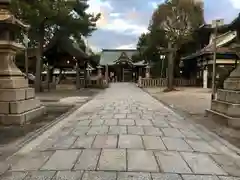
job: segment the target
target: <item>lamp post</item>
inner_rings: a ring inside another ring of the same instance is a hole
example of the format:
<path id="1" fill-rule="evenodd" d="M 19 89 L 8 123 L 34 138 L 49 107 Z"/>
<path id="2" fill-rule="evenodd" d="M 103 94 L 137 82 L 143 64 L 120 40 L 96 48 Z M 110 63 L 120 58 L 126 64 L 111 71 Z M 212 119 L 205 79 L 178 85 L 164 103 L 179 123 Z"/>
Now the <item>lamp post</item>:
<path id="1" fill-rule="evenodd" d="M 161 70 L 161 79 L 163 76 L 163 71 L 164 65 L 165 55 L 160 55 L 161 63 L 162 61 Z"/>
<path id="2" fill-rule="evenodd" d="M 211 98 L 213 101 L 216 97 L 215 98 L 216 90 L 216 63 L 217 47 L 217 37 L 218 27 L 222 25 L 223 25 L 223 19 L 216 19 L 218 20 L 213 20 L 212 23 L 212 27 L 214 28 L 214 32 L 213 47 L 213 64 L 212 79 L 212 93 Z"/>

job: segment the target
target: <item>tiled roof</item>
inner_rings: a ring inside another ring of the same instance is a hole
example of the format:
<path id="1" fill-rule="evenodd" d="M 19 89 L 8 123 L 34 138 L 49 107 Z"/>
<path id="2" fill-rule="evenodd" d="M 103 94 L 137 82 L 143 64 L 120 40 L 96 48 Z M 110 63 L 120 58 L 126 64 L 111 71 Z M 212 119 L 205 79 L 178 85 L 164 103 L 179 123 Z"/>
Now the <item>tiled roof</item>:
<path id="1" fill-rule="evenodd" d="M 116 62 L 122 54 L 122 53 L 126 53 L 126 55 L 127 55 L 129 59 L 131 59 L 133 54 L 137 52 L 137 50 L 133 49 L 107 49 L 103 49 L 101 55 L 100 61 L 100 65 L 112 65 L 116 63 Z"/>
<path id="2" fill-rule="evenodd" d="M 231 42 L 237 37 L 237 33 L 234 31 L 229 31 L 229 32 L 219 35 L 217 38 L 216 47 L 217 45 L 217 53 L 234 53 L 236 52 L 228 47 L 222 47 L 225 45 Z M 192 54 L 188 56 L 182 58 L 182 60 L 192 59 L 201 55 L 206 54 L 213 53 L 214 49 L 214 44 L 212 41 L 211 43 L 207 45 L 207 46 L 200 50 L 195 53 Z"/>

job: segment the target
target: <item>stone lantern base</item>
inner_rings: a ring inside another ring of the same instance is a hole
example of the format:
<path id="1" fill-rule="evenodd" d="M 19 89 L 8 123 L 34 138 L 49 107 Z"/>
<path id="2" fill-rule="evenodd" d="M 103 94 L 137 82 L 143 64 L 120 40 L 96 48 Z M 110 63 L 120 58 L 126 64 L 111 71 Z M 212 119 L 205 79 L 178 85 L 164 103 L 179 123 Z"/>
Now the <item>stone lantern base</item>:
<path id="1" fill-rule="evenodd" d="M 18 69 L 13 61 L 17 49 L 21 48 L 11 42 L 4 42 L 0 41 L 0 123 L 6 125 L 19 124 L 23 124 L 27 123 L 31 120 L 43 114 L 45 110 L 44 105 L 43 107 L 39 99 L 35 99 L 35 92 L 33 88 L 28 88 L 28 80 L 24 76 L 22 72 Z"/>
<path id="2" fill-rule="evenodd" d="M 219 89 L 217 92 L 217 100 L 212 100 L 211 105 L 211 109 L 206 111 L 212 114 L 217 115 L 225 119 L 227 119 L 229 127 L 230 126 L 236 128 L 240 128 L 240 66 L 238 66 L 230 75 L 228 79 L 224 82 L 224 89 Z"/>
<path id="3" fill-rule="evenodd" d="M 39 100 L 35 98 L 35 92 L 33 88 L 23 87 L 18 86 L 20 87 L 19 88 L 9 89 L 4 88 L 4 89 L 0 88 L 0 123 L 5 125 L 20 124 L 25 124 L 29 122 L 31 120 L 37 117 L 42 115 L 45 111 L 44 107 Z M 18 80 L 13 80 L 14 82 L 8 82 L 11 83 L 17 83 L 22 84 L 23 80 L 20 81 L 22 82 L 16 82 Z M 0 78 L 0 85 L 1 83 L 2 79 Z M 6 81 L 6 79 L 5 79 L 2 81 Z"/>

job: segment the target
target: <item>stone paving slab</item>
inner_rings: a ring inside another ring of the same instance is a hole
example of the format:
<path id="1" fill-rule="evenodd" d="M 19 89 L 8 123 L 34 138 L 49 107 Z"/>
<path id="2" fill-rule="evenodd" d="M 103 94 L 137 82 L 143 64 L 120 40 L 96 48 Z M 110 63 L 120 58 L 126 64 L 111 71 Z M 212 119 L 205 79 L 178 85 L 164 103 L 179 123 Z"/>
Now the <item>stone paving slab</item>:
<path id="1" fill-rule="evenodd" d="M 57 140 L 57 142 L 54 142 L 52 146 L 53 147 L 48 148 L 51 150 L 64 149 L 70 149 L 68 148 L 72 146 L 70 145 L 74 145 L 72 144 L 76 141 L 77 137 L 73 136 L 66 136 L 64 137 L 63 137 Z"/>
<path id="2" fill-rule="evenodd" d="M 208 174 L 223 175 L 227 175 L 227 173 L 223 171 L 224 170 L 212 160 L 209 156 L 205 154 L 195 153 L 189 153 L 183 152 L 181 153 L 183 157 L 189 165 L 193 171 L 194 173 L 199 174 Z"/>
<path id="3" fill-rule="evenodd" d="M 59 171 L 59 173 L 58 171 L 52 180 L 77 180 L 81 179 L 83 172 L 81 171 Z"/>
<path id="4" fill-rule="evenodd" d="M 155 152 L 156 157 L 162 171 L 168 173 L 190 173 L 192 172 L 188 165 L 182 158 L 178 152 L 163 151 L 161 152 Z"/>
<path id="5" fill-rule="evenodd" d="M 22 180 L 27 176 L 27 172 L 8 172 L 6 173 L 1 176 L 1 180 Z"/>
<path id="6" fill-rule="evenodd" d="M 126 171 L 126 150 L 120 149 L 103 149 L 100 156 L 98 170 L 122 171 Z"/>
<path id="7" fill-rule="evenodd" d="M 217 153 L 218 151 L 207 143 L 207 142 L 200 140 L 196 140 L 186 139 L 186 141 L 194 150 L 198 152 L 209 153 Z"/>
<path id="8" fill-rule="evenodd" d="M 161 136 L 163 135 L 162 131 L 160 131 L 160 129 L 155 127 L 151 127 L 145 126 L 147 127 L 143 127 L 144 131 L 146 135 Z"/>
<path id="9" fill-rule="evenodd" d="M 184 140 L 179 138 L 163 137 L 162 139 L 168 150 L 175 151 L 193 151 L 193 150 Z"/>
<path id="10" fill-rule="evenodd" d="M 81 152 L 81 150 L 57 150 L 50 158 L 46 163 L 41 169 L 42 170 L 71 170 L 74 165 L 75 164 L 77 159 Z"/>
<path id="11" fill-rule="evenodd" d="M 107 119 L 104 121 L 104 125 L 111 126 L 116 126 L 118 124 L 118 120 L 116 119 Z"/>
<path id="12" fill-rule="evenodd" d="M 133 126 L 128 126 L 127 128 L 128 134 L 137 135 L 144 135 L 144 132 L 143 127 Z"/>
<path id="13" fill-rule="evenodd" d="M 23 156 L 15 157 L 13 157 L 18 159 L 18 160 L 15 164 L 11 166 L 10 170 L 13 171 L 32 171 L 40 169 L 45 162 L 52 156 L 53 152 L 49 151 L 45 152 L 32 152 L 28 154 Z"/>
<path id="14" fill-rule="evenodd" d="M 117 180 L 151 180 L 151 174 L 149 173 L 145 173 L 139 172 L 135 173 L 137 172 L 120 172 L 119 171 Z"/>
<path id="15" fill-rule="evenodd" d="M 128 158 L 127 163 L 128 167 L 128 171 L 145 172 L 159 172 L 159 168 L 153 153 L 152 151 L 138 150 L 127 150 L 127 156 Z"/>
<path id="16" fill-rule="evenodd" d="M 54 176 L 56 172 L 54 171 L 32 171 L 34 172 L 29 172 L 25 178 L 23 179 L 26 180 L 52 180 L 52 179 Z"/>
<path id="17" fill-rule="evenodd" d="M 197 125 L 191 124 L 179 116 L 151 97 L 140 89 L 131 84 L 121 84 L 114 84 L 86 104 L 61 122 L 61 126 L 56 125 L 51 129 L 29 144 L 31 148 L 26 146 L 18 153 L 13 158 L 6 166 L 0 167 L 0 180 L 27 180 L 23 178 L 45 180 L 51 178 L 51 180 L 164 180 L 240 180 L 240 157 L 227 145 L 214 136 L 204 131 Z"/>
<path id="18" fill-rule="evenodd" d="M 97 135 L 93 144 L 93 148 L 117 148 L 117 135 Z"/>
<path id="19" fill-rule="evenodd" d="M 87 171 L 85 172 L 84 173 L 82 179 L 83 180 L 116 180 L 117 176 L 117 173 L 115 172 L 95 172 Z"/>
<path id="20" fill-rule="evenodd" d="M 166 150 L 166 148 L 162 141 L 160 137 L 152 136 L 142 136 L 145 148 L 151 150 Z"/>
<path id="21" fill-rule="evenodd" d="M 152 179 L 155 180 L 182 180 L 181 176 L 177 174 L 164 174 L 156 173 L 152 173 Z"/>
<path id="22" fill-rule="evenodd" d="M 131 126 L 135 125 L 135 121 L 132 119 L 119 119 L 118 125 L 127 126 Z"/>
<path id="23" fill-rule="evenodd" d="M 95 136 L 90 136 L 82 135 L 84 136 L 79 136 L 75 142 L 72 146 L 72 148 L 77 148 L 82 149 L 87 148 L 91 148 L 92 145 L 95 138 Z"/>
<path id="24" fill-rule="evenodd" d="M 123 148 L 138 149 L 143 149 L 143 145 L 141 136 L 135 135 L 120 135 L 119 137 L 119 141 L 118 146 L 119 148 Z"/>
<path id="25" fill-rule="evenodd" d="M 218 180 L 220 179 L 216 176 L 202 175 L 182 175 L 183 179 L 186 180 Z"/>
<path id="26" fill-rule="evenodd" d="M 96 169 L 100 154 L 100 148 L 99 150 L 95 149 L 87 149 L 83 150 L 83 151 L 74 167 L 75 170 L 94 170 Z"/>
<path id="27" fill-rule="evenodd" d="M 240 178 L 236 177 L 230 177 L 220 176 L 220 178 L 219 176 L 220 180 L 240 180 Z"/>
<path id="28" fill-rule="evenodd" d="M 108 134 L 116 134 L 114 135 L 121 134 L 127 134 L 127 127 L 125 126 L 110 126 Z"/>
<path id="29" fill-rule="evenodd" d="M 107 126 L 91 126 L 91 127 L 87 133 L 87 135 L 101 135 L 109 133 L 108 132 L 109 127 Z"/>
<path id="30" fill-rule="evenodd" d="M 170 137 L 183 138 L 184 136 L 178 129 L 172 128 L 162 128 L 162 130 L 165 136 Z"/>

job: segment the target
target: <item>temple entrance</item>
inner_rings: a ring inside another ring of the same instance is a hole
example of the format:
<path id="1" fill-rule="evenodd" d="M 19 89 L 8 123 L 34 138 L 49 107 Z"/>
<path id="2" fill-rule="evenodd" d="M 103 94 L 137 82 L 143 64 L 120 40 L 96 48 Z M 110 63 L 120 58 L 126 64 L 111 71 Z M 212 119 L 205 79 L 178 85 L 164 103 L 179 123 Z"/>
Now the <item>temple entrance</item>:
<path id="1" fill-rule="evenodd" d="M 123 75 L 122 82 L 132 82 L 133 81 L 132 74 L 133 73 L 132 68 L 123 68 L 122 71 L 123 72 L 122 75 Z"/>
<path id="2" fill-rule="evenodd" d="M 110 75 L 112 71 L 113 72 L 115 77 L 115 81 L 116 80 L 115 82 L 131 82 L 133 81 L 133 71 L 134 69 L 130 66 L 127 64 L 119 64 L 115 66 L 113 67 L 115 68 L 111 68 L 110 73 Z"/>
<path id="3" fill-rule="evenodd" d="M 117 50 L 105 49 L 107 50 L 103 50 L 102 55 L 101 53 L 100 65 L 103 66 L 104 75 L 107 76 L 110 82 L 137 82 L 139 76 L 142 76 L 143 71 L 145 67 L 146 66 L 145 61 L 137 62 L 133 62 L 131 58 L 133 54 L 137 52 L 136 50 Z M 106 73 L 107 70 L 107 75 Z"/>

